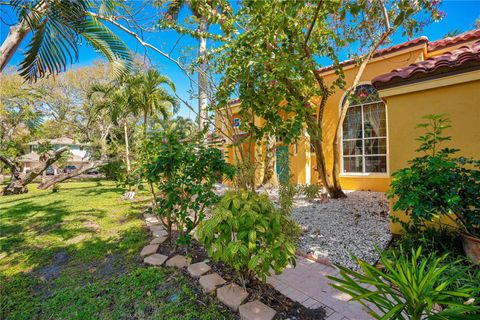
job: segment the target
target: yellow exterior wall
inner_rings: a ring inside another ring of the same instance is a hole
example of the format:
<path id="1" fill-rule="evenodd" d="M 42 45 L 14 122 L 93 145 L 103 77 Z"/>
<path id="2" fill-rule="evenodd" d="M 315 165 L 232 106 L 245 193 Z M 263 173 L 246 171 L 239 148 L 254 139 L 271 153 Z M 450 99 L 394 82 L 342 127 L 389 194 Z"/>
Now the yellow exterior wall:
<path id="1" fill-rule="evenodd" d="M 414 49 L 404 53 L 396 53 L 396 55 L 391 57 L 382 57 L 375 60 L 368 64 L 360 80 L 360 83 L 368 83 L 377 76 L 388 72 L 394 69 L 409 65 L 423 59 L 424 50 L 424 46 L 419 46 Z M 339 117 L 341 100 L 342 101 L 345 93 L 341 90 L 337 90 L 328 100 L 325 108 L 323 132 L 324 147 L 327 167 L 330 172 L 333 168 L 333 142 L 335 134 L 335 128 Z M 365 175 L 341 175 L 340 180 L 342 188 L 346 190 L 364 190 L 379 191 L 383 192 L 388 190 L 390 179 L 387 171 L 387 174 Z M 358 71 L 358 67 L 353 67 L 349 68 L 345 68 L 345 79 L 347 83 L 347 89 L 351 86 Z M 327 83 L 333 82 L 336 78 L 335 73 L 324 76 Z M 312 182 L 318 181 L 318 174 L 314 171 L 312 174 Z M 315 155 L 312 158 L 312 167 L 316 166 Z"/>
<path id="2" fill-rule="evenodd" d="M 442 146 L 454 148 L 462 150 L 457 154 L 469 157 L 480 158 L 480 79 L 475 81 L 393 96 L 385 98 L 388 108 L 389 161 L 390 172 L 406 167 L 409 160 L 417 156 L 414 150 L 418 148 L 419 142 L 414 140 L 425 131 L 415 128 L 417 124 L 422 122 L 421 117 L 430 114 L 448 113 L 453 126 L 445 131 L 446 135 L 452 136 L 452 141 L 445 142 Z M 391 224 L 392 233 L 400 233 L 400 224 Z M 405 215 L 401 212 L 394 212 L 397 217 L 404 219 Z"/>

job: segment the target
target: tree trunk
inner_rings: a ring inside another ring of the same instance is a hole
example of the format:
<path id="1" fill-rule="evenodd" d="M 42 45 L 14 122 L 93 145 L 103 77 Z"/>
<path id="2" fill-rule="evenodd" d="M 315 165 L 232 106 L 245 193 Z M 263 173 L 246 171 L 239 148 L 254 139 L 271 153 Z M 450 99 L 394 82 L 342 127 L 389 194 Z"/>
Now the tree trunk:
<path id="1" fill-rule="evenodd" d="M 263 178 L 262 185 L 270 184 L 274 185 L 275 183 L 274 179 L 275 175 L 275 151 L 276 139 L 274 135 L 268 135 L 267 138 L 266 148 L 266 152 L 264 162 L 264 173 Z"/>
<path id="2" fill-rule="evenodd" d="M 143 117 L 143 122 L 144 120 L 143 126 L 143 130 L 144 140 L 148 139 L 147 138 L 147 124 L 148 116 L 147 111 L 145 111 Z"/>
<path id="3" fill-rule="evenodd" d="M 124 121 L 124 132 L 125 150 L 125 158 L 127 169 L 127 176 L 129 176 L 131 171 L 130 155 L 129 148 L 129 143 L 128 132 L 127 123 L 128 122 Z"/>
<path id="4" fill-rule="evenodd" d="M 105 163 L 102 161 L 95 161 L 97 162 L 93 162 L 83 165 L 79 168 L 71 172 L 67 173 L 62 173 L 54 176 L 50 179 L 45 182 L 46 183 L 41 183 L 38 187 L 39 189 L 44 190 L 45 190 L 57 184 L 82 174 L 103 164 Z"/>
<path id="5" fill-rule="evenodd" d="M 125 151 L 125 161 L 127 168 L 127 180 L 129 180 L 131 171 L 130 155 L 129 148 L 129 141 L 127 123 L 125 119 L 124 124 L 124 131 Z M 130 184 L 129 188 L 129 192 L 132 192 L 132 187 Z"/>
<path id="6" fill-rule="evenodd" d="M 4 41 L 0 47 L 0 72 L 2 72 L 7 65 L 14 54 L 22 42 L 30 31 L 28 25 L 23 21 L 9 28 L 9 32 L 7 36 Z"/>
<path id="7" fill-rule="evenodd" d="M 21 167 L 12 160 L 3 156 L 0 156 L 0 161 L 4 162 L 10 169 L 12 173 L 12 178 L 9 184 L 5 186 L 1 194 L 1 195 L 5 195 L 22 194 L 28 192 L 27 185 L 31 183 L 36 177 L 40 175 L 51 165 L 57 161 L 68 149 L 66 146 L 55 151 L 52 151 L 47 154 L 45 160 L 42 161 L 40 165 L 24 175 L 21 171 Z"/>
<path id="8" fill-rule="evenodd" d="M 200 36 L 199 41 L 199 46 L 198 57 L 200 61 L 198 72 L 198 117 L 199 130 L 202 131 L 207 124 L 208 112 L 207 108 L 208 90 L 207 65 L 206 59 L 207 47 L 207 39 L 203 34 L 207 32 L 208 28 L 208 24 L 206 20 L 202 19 L 199 25 L 199 30 L 202 35 Z"/>

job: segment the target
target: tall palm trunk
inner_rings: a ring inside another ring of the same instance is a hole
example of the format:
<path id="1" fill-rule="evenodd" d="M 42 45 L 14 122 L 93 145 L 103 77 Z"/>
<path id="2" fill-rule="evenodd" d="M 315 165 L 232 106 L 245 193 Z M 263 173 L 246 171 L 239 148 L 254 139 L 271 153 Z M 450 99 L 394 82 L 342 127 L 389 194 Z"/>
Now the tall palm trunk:
<path id="1" fill-rule="evenodd" d="M 7 36 L 4 41 L 0 47 L 0 72 L 3 71 L 6 66 L 22 42 L 31 30 L 28 27 L 25 22 L 20 22 L 20 23 L 11 27 Z"/>
<path id="2" fill-rule="evenodd" d="M 207 49 L 207 39 L 203 34 L 207 32 L 208 28 L 208 24 L 206 20 L 202 19 L 199 25 L 199 30 L 201 34 L 199 41 L 199 46 L 198 57 L 200 61 L 198 73 L 198 119 L 199 129 L 202 131 L 207 124 L 208 111 L 207 110 L 208 88 L 207 67 L 206 57 Z"/>
<path id="3" fill-rule="evenodd" d="M 9 28 L 9 33 L 0 47 L 0 72 L 2 72 L 16 51 L 30 31 L 30 28 L 26 22 L 26 20 L 21 20 L 19 23 Z M 36 14 L 41 14 L 46 11 L 48 6 L 48 2 L 44 1 L 39 3 L 42 4 L 34 10 L 38 13 Z M 33 19 L 33 13 L 31 11 L 28 15 L 28 19 Z"/>
<path id="4" fill-rule="evenodd" d="M 129 140 L 128 133 L 127 122 L 125 119 L 124 124 L 124 132 L 125 152 L 125 161 L 127 168 L 127 179 L 129 179 L 130 178 L 131 170 L 130 153 L 129 148 Z M 130 193 L 132 191 L 132 187 L 130 186 L 129 185 L 129 189 Z"/>
<path id="5" fill-rule="evenodd" d="M 147 138 L 147 126 L 148 116 L 148 112 L 146 111 L 144 111 L 143 118 L 143 130 L 144 140 L 148 139 Z"/>

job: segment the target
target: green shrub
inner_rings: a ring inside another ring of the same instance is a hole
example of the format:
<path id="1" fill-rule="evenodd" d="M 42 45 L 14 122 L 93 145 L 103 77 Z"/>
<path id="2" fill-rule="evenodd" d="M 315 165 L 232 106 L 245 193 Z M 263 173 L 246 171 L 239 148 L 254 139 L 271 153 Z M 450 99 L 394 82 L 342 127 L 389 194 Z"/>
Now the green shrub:
<path id="1" fill-rule="evenodd" d="M 302 187 L 302 192 L 307 198 L 308 199 L 313 200 L 318 198 L 321 196 L 322 188 L 320 185 L 316 184 L 307 184 Z"/>
<path id="2" fill-rule="evenodd" d="M 341 291 L 351 295 L 353 299 L 368 307 L 366 301 L 378 307 L 377 311 L 371 310 L 370 314 L 376 319 L 409 319 L 413 320 L 432 319 L 474 319 L 475 313 L 480 311 L 480 307 L 473 304 L 472 298 L 476 288 L 471 286 L 465 286 L 454 291 L 449 291 L 448 288 L 457 280 L 453 274 L 448 278 L 444 277 L 448 270 L 453 270 L 459 265 L 457 261 L 444 264 L 448 255 L 438 256 L 432 253 L 423 259 L 421 247 L 416 250 L 412 250 L 412 254 L 405 254 L 402 248 L 397 252 L 381 253 L 380 262 L 384 267 L 384 271 L 358 259 L 356 260 L 363 272 L 359 273 L 339 265 L 341 278 L 328 277 L 337 283 L 331 285 Z M 433 309 L 437 305 L 444 309 L 438 312 Z"/>
<path id="3" fill-rule="evenodd" d="M 292 222 L 274 206 L 267 195 L 259 195 L 250 191 L 244 190 L 240 191 L 228 191 L 214 210 L 211 218 L 201 223 L 198 228 L 199 241 L 205 246 L 209 255 L 216 261 L 221 261 L 227 264 L 239 272 L 243 286 L 256 275 L 265 281 L 270 272 L 271 267 L 277 275 L 290 263 L 295 265 L 295 245 L 284 233 L 282 226 Z"/>
<path id="4" fill-rule="evenodd" d="M 220 150 L 206 145 L 200 135 L 187 138 L 181 130 L 174 128 L 171 130 L 151 133 L 144 147 L 144 155 L 139 175 L 149 184 L 153 200 L 153 212 L 158 215 L 162 223 L 166 228 L 171 239 L 171 231 L 174 226 L 179 233 L 177 244 L 188 244 L 191 240 L 191 231 L 204 219 L 206 209 L 218 202 L 219 198 L 214 191 L 214 184 L 225 176 L 231 177 L 233 173 L 233 167 L 226 163 Z"/>
<path id="5" fill-rule="evenodd" d="M 452 138 L 448 136 L 443 136 L 443 130 L 451 127 L 449 119 L 444 115 L 428 115 L 423 118 L 429 121 L 418 126 L 427 130 L 426 134 L 417 139 L 422 143 L 416 151 L 423 154 L 409 162 L 409 167 L 397 171 L 392 174 L 392 181 L 388 195 L 390 199 L 394 199 L 393 209 L 404 211 L 411 219 L 411 223 L 420 226 L 441 216 L 459 220 L 467 232 L 475 236 L 480 236 L 480 161 L 461 157 L 453 157 L 458 149 L 440 148 L 441 143 Z"/>
<path id="6" fill-rule="evenodd" d="M 292 179 L 281 179 L 279 186 L 279 206 L 280 211 L 287 219 L 288 223 L 284 223 L 282 226 L 284 233 L 289 240 L 296 243 L 302 233 L 302 230 L 295 221 L 289 219 L 293 209 L 294 199 L 295 196 L 298 192 L 298 187 L 292 183 Z"/>

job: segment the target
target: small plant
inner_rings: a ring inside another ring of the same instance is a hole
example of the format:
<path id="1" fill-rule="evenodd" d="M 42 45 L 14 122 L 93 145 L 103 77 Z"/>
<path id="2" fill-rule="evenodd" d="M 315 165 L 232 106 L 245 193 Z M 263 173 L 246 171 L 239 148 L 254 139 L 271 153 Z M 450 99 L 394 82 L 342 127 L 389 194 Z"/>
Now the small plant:
<path id="1" fill-rule="evenodd" d="M 52 193 L 56 193 L 60 192 L 60 186 L 59 184 L 55 184 L 52 188 L 51 191 L 52 189 Z"/>
<path id="2" fill-rule="evenodd" d="M 281 179 L 279 186 L 279 207 L 281 213 L 286 217 L 289 222 L 282 225 L 283 230 L 285 234 L 292 242 L 296 243 L 302 233 L 302 230 L 295 221 L 289 219 L 292 212 L 294 202 L 294 198 L 298 192 L 298 187 L 292 183 L 292 179 Z"/>
<path id="3" fill-rule="evenodd" d="M 472 295 L 475 291 L 475 287 L 466 286 L 450 292 L 447 288 L 457 281 L 455 277 L 446 278 L 442 277 L 448 269 L 455 268 L 458 262 L 444 263 L 448 255 L 438 257 L 433 252 L 425 258 L 422 257 L 422 247 L 415 250 L 410 254 L 406 254 L 401 247 L 399 252 L 384 253 L 380 254 L 380 262 L 384 267 L 384 271 L 355 258 L 363 272 L 359 273 L 339 265 L 341 278 L 328 277 L 336 283 L 331 285 L 339 290 L 348 294 L 368 308 L 366 301 L 376 306 L 378 311 L 371 310 L 370 315 L 377 319 L 408 319 L 412 320 L 429 319 L 468 319 L 470 313 L 473 320 L 474 313 L 480 311 L 480 307 L 473 305 L 474 300 Z M 444 309 L 438 311 L 434 310 L 435 305 Z M 369 290 L 368 286 L 375 287 Z"/>
<path id="4" fill-rule="evenodd" d="M 321 197 L 322 189 L 323 188 L 319 185 L 317 184 L 307 184 L 302 187 L 302 192 L 309 200 L 313 200 L 318 198 Z"/>
<path id="5" fill-rule="evenodd" d="M 197 229 L 200 242 L 205 246 L 210 257 L 217 261 L 221 261 L 227 264 L 239 272 L 241 282 L 244 286 L 256 276 L 265 282 L 272 268 L 277 275 L 290 263 L 295 265 L 295 244 L 285 235 L 282 226 L 291 222 L 288 218 L 273 205 L 267 195 L 260 195 L 250 191 L 228 191 L 214 210 L 211 218 L 202 222 Z"/>
<path id="6" fill-rule="evenodd" d="M 389 198 L 394 200 L 393 209 L 404 211 L 411 219 L 412 223 L 421 226 L 441 216 L 447 217 L 454 220 L 458 219 L 468 233 L 474 236 L 480 237 L 480 161 L 462 157 L 455 157 L 454 154 L 460 150 L 447 148 L 439 149 L 442 142 L 451 140 L 451 137 L 443 135 L 443 131 L 450 127 L 450 120 L 444 114 L 440 115 L 428 115 L 423 118 L 429 121 L 418 126 L 428 131 L 417 139 L 422 143 L 416 151 L 422 155 L 410 161 L 408 167 L 397 171 L 392 174 L 392 180 L 390 189 L 388 193 Z"/>
<path id="7" fill-rule="evenodd" d="M 153 200 L 153 212 L 158 215 L 169 234 L 170 241 L 172 238 L 172 230 L 174 226 L 179 233 L 177 240 L 177 244 L 189 244 L 191 240 L 191 231 L 204 219 L 206 210 L 220 200 L 213 189 L 215 183 L 227 176 L 231 177 L 233 173 L 233 167 L 226 163 L 220 150 L 206 145 L 202 140 L 202 135 L 186 137 L 181 129 L 173 128 L 171 130 L 152 133 L 146 143 L 143 161 L 140 172 L 141 176 L 148 184 Z"/>

